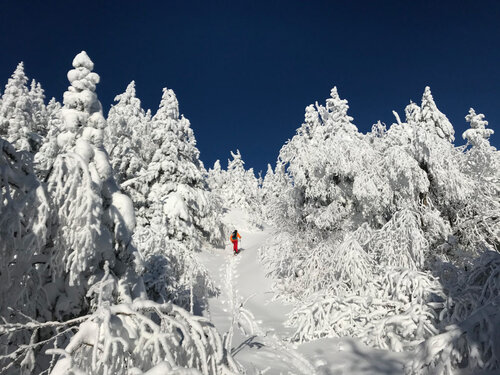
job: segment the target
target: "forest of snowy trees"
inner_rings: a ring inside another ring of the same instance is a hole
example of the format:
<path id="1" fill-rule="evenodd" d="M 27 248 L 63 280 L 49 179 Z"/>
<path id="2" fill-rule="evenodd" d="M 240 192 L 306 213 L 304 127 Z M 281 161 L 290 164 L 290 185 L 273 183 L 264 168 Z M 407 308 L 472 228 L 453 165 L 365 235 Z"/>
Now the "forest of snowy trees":
<path id="1" fill-rule="evenodd" d="M 454 127 L 438 109 L 429 88 L 425 88 L 420 105 L 412 102 L 405 108 L 404 120 L 394 111 L 395 123 L 388 127 L 379 121 L 368 134 L 360 133 L 335 87 L 325 103 L 306 106 L 304 121 L 262 178 L 246 167 L 239 150 L 231 150 L 226 170 L 218 160 L 208 171 L 201 160 L 190 121 L 180 113 L 178 100 L 172 89 L 165 88 L 157 111 L 143 110 L 133 82 L 117 97 L 106 118 L 96 91 L 100 79 L 90 58 L 83 51 L 74 58 L 62 104 L 53 99 L 47 102 L 40 82 L 29 81 L 20 62 L 0 95 L 0 374 L 236 374 L 244 371 L 232 357 L 227 336 L 200 313 L 206 299 L 219 291 L 197 255 L 203 249 L 222 249 L 232 228 L 224 224 L 223 215 L 235 207 L 245 216 L 249 229 L 258 230 L 266 223 L 274 228 L 273 238 L 259 253 L 279 296 L 295 306 L 286 323 L 294 330 L 288 341 L 300 343 L 327 337 L 354 337 L 374 348 L 415 352 L 405 369 L 408 374 L 453 374 L 455 369 L 500 370 L 500 153 L 488 142 L 492 132 L 484 116 L 471 109 L 464 119 L 471 125 L 461 136 L 466 144 L 456 147 Z"/>

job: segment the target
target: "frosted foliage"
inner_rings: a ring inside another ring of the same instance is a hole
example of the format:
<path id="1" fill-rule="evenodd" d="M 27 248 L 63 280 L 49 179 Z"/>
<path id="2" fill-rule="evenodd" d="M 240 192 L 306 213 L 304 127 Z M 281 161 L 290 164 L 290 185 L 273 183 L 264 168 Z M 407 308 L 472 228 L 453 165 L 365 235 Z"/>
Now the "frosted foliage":
<path id="1" fill-rule="evenodd" d="M 484 114 L 478 114 L 471 108 L 468 115 L 465 117 L 466 121 L 470 123 L 470 129 L 466 130 L 462 135 L 463 139 L 467 140 L 472 146 L 479 147 L 485 143 L 494 132 L 492 129 L 486 129 L 488 122 L 484 120 Z"/>
<path id="2" fill-rule="evenodd" d="M 184 116 L 179 117 L 177 100 L 172 90 L 165 89 L 159 109 L 152 120 L 153 140 L 156 148 L 151 161 L 144 173 L 144 179 L 150 187 L 147 196 L 146 208 L 144 212 L 147 221 L 156 225 L 166 225 L 168 229 L 170 238 L 186 241 L 191 248 L 199 248 L 203 239 L 219 246 L 223 240 L 223 231 L 219 217 L 221 210 L 217 203 L 211 201 L 208 186 L 205 180 L 206 172 L 202 163 L 199 159 L 199 152 L 196 146 L 196 141 L 188 120 Z"/>
<path id="3" fill-rule="evenodd" d="M 437 333 L 436 325 L 437 315 L 433 310 L 434 305 L 444 305 L 435 298 L 442 298 L 442 292 L 437 280 L 424 273 L 402 269 L 388 268 L 366 283 L 365 291 L 360 293 L 350 292 L 330 297 L 319 294 L 313 295 L 306 302 L 291 313 L 289 319 L 288 324 L 295 327 L 296 331 L 291 339 L 301 342 L 323 337 L 357 337 L 369 345 L 399 351 L 410 349 L 427 338 Z"/>
<path id="4" fill-rule="evenodd" d="M 466 117 L 466 121 L 470 123 L 470 129 L 466 130 L 462 136 L 467 141 L 467 145 L 472 146 L 466 151 L 467 161 L 466 170 L 477 180 L 485 183 L 480 184 L 485 187 L 497 178 L 500 167 L 500 158 L 499 153 L 495 148 L 490 145 L 489 138 L 494 132 L 492 129 L 486 129 L 488 122 L 484 120 L 485 115 L 476 113 L 472 107 Z"/>
<path id="5" fill-rule="evenodd" d="M 337 281 L 348 290 L 355 290 L 364 286 L 372 278 L 373 270 L 373 260 L 361 247 L 357 241 L 353 238 L 346 238 L 339 246 L 335 246 L 331 255 L 333 262 L 333 266 L 331 269 Z"/>
<path id="6" fill-rule="evenodd" d="M 398 212 L 392 217 L 390 221 L 386 224 L 373 236 L 368 245 L 370 252 L 374 253 L 379 263 L 391 266 L 399 266 L 413 270 L 417 270 L 422 268 L 428 251 L 429 245 L 420 226 L 421 220 L 420 215 L 410 210 L 406 209 Z"/>
<path id="7" fill-rule="evenodd" d="M 323 120 L 308 131 L 309 136 L 303 136 L 300 130 L 294 138 L 280 150 L 280 160 L 285 164 L 289 163 L 288 172 L 293 178 L 294 184 L 303 191 L 306 206 L 312 210 L 310 214 L 312 220 L 317 223 L 319 228 L 332 227 L 339 217 L 348 213 L 349 207 L 346 200 L 357 170 L 360 170 L 364 162 L 362 158 L 363 152 L 367 147 L 359 136 L 355 127 L 351 122 L 352 118 L 347 115 L 347 102 L 339 98 L 335 88 L 326 108 L 316 105 Z M 324 155 L 329 155 L 334 150 L 343 151 L 336 153 L 336 158 L 325 158 Z M 318 207 L 327 208 L 326 216 L 317 211 Z M 308 108 L 306 115 L 312 117 L 312 109 Z M 314 203 L 316 201 L 320 202 L 319 206 Z M 333 202 L 332 208 L 327 206 Z M 332 180 L 338 183 L 331 184 Z M 303 126 L 307 127 L 307 121 Z"/>
<path id="8" fill-rule="evenodd" d="M 258 182 L 254 174 L 253 169 L 245 170 L 244 162 L 238 149 L 235 153 L 231 152 L 232 160 L 228 160 L 228 164 L 227 173 L 223 190 L 224 197 L 229 204 L 234 204 L 241 207 L 255 207 L 258 195 Z"/>
<path id="9" fill-rule="evenodd" d="M 325 122 L 327 121 L 332 123 L 335 127 L 339 126 L 343 126 L 345 130 L 357 130 L 352 124 L 353 118 L 347 115 L 347 112 L 349 108 L 347 100 L 340 99 L 337 88 L 335 86 L 331 91 L 331 97 L 326 100 L 326 112 L 322 111 L 322 109 L 320 106 L 320 112 L 322 116 L 322 120 Z"/>
<path id="10" fill-rule="evenodd" d="M 421 196 L 425 196 L 429 192 L 430 183 L 426 174 L 419 166 L 418 162 L 414 160 L 404 147 L 397 145 L 389 148 L 386 152 L 386 156 L 384 159 L 384 169 L 387 176 L 391 191 L 393 195 L 393 199 L 394 209 L 400 209 L 413 204 L 418 201 Z"/>
<path id="11" fill-rule="evenodd" d="M 224 170 L 223 172 L 219 160 L 216 160 L 214 164 L 213 168 L 208 170 L 207 178 L 207 182 L 209 187 L 212 191 L 220 191 L 225 181 Z"/>
<path id="12" fill-rule="evenodd" d="M 52 268 L 55 277 L 67 277 L 68 286 L 74 286 L 80 291 L 71 298 L 81 299 L 91 285 L 95 275 L 102 272 L 102 265 L 106 260 L 115 275 L 119 278 L 140 268 L 137 252 L 131 244 L 131 238 L 135 225 L 135 215 L 131 199 L 119 192 L 108 157 L 102 146 L 102 131 L 101 126 L 105 124 L 97 97 L 93 91 L 94 87 L 81 89 L 76 87 L 88 86 L 87 81 L 94 83 L 99 82 L 87 69 L 93 65 L 83 51 L 74 61 L 74 69 L 68 75 L 72 84 L 65 94 L 65 104 L 62 110 L 62 130 L 58 136 L 58 143 L 62 148 L 47 178 L 48 189 L 57 214 L 57 219 L 53 235 L 54 253 Z M 131 285 L 132 295 L 124 298 L 129 298 L 141 292 L 141 281 L 136 281 L 137 285 Z M 80 129 L 73 128 L 75 117 L 86 122 L 79 122 Z M 60 143 L 61 138 L 67 139 L 69 143 Z M 76 308 L 81 308 L 77 303 Z"/>
<path id="13" fill-rule="evenodd" d="M 197 369 L 202 374 L 233 374 L 235 370 L 231 357 L 224 349 L 219 334 L 210 322 L 205 318 L 191 315 L 183 309 L 170 303 L 159 304 L 149 300 L 139 299 L 118 304 L 109 304 L 103 296 L 109 293 L 117 293 L 112 290 L 117 287 L 106 265 L 105 273 L 99 282 L 89 291 L 87 296 L 97 300 L 97 309 L 93 313 L 66 323 L 66 327 L 76 331 L 64 348 L 47 349 L 47 354 L 60 357 L 51 370 L 51 374 L 85 373 L 100 374 L 116 374 L 127 373 L 132 370 L 134 374 L 141 374 L 158 367 L 171 370 L 182 368 Z"/>
<path id="14" fill-rule="evenodd" d="M 103 130 L 106 124 L 102 112 L 102 107 L 95 92 L 96 86 L 100 79 L 98 74 L 92 72 L 93 66 L 92 62 L 83 50 L 73 61 L 73 69 L 68 72 L 68 79 L 71 85 L 63 96 L 63 101 L 64 105 L 61 112 L 63 122 L 61 132 L 57 138 L 58 145 L 62 150 L 66 150 L 74 146 L 76 139 L 82 136 L 96 147 L 102 146 Z"/>
<path id="15" fill-rule="evenodd" d="M 29 95 L 32 103 L 32 116 L 34 123 L 34 130 L 37 134 L 36 142 L 37 140 L 36 149 L 38 150 L 43 137 L 47 136 L 49 116 L 50 114 L 49 110 L 45 104 L 45 98 L 44 91 L 39 83 L 32 79 Z"/>
<path id="16" fill-rule="evenodd" d="M 50 194 L 54 199 L 54 203 L 60 212 L 61 219 L 58 224 L 59 233 L 56 237 L 56 255 L 61 258 L 55 261 L 53 266 L 58 276 L 68 273 L 70 277 L 70 285 L 80 282 L 81 273 L 88 270 L 90 274 L 96 272 L 96 267 L 101 260 L 100 251 L 108 241 L 108 250 L 111 246 L 111 234 L 107 231 L 100 235 L 100 218 L 102 214 L 102 198 L 96 194 L 97 187 L 93 183 L 89 172 L 84 160 L 75 154 L 57 158 L 49 181 L 48 190 Z M 70 253 L 66 249 L 73 249 Z M 71 194 L 71 199 L 66 198 Z"/>
<path id="17" fill-rule="evenodd" d="M 278 161 L 275 169 L 271 174 L 268 169 L 262 185 L 263 203 L 263 212 L 265 215 L 268 222 L 281 226 L 288 222 L 291 217 L 296 217 L 297 213 L 291 197 L 294 194 L 290 178 L 285 172 L 285 167 L 283 163 Z M 290 197 L 287 199 L 284 197 Z"/>
<path id="18" fill-rule="evenodd" d="M 166 227 L 140 227 L 134 235 L 134 240 L 145 260 L 145 267 L 144 280 L 149 296 L 157 302 L 171 301 L 185 308 L 191 308 L 192 304 L 208 295 L 217 292 L 206 270 L 186 244 L 169 238 Z"/>
<path id="19" fill-rule="evenodd" d="M 454 368 L 497 370 L 500 366 L 500 343 L 498 329 L 500 322 L 500 315 L 497 307 L 500 302 L 500 288 L 498 281 L 500 274 L 500 254 L 491 251 L 483 254 L 477 259 L 468 277 L 459 280 L 443 313 L 446 317 L 445 322 L 449 324 L 442 333 L 429 339 L 418 347 L 414 358 L 407 367 L 407 373 L 416 374 L 437 373 L 454 374 Z"/>
<path id="20" fill-rule="evenodd" d="M 133 80 L 127 87 L 125 92 L 115 97 L 115 99 L 118 103 L 110 109 L 107 120 L 107 126 L 105 130 L 104 145 L 108 152 L 111 164 L 113 168 L 116 179 L 120 183 L 122 188 L 133 200 L 136 207 L 141 208 L 146 204 L 145 189 L 142 185 L 142 179 L 140 176 L 144 173 L 146 166 L 146 161 L 142 154 L 142 149 L 147 148 L 152 149 L 146 133 L 146 115 L 141 106 L 140 100 L 136 97 L 135 84 Z"/>
<path id="21" fill-rule="evenodd" d="M 60 148 L 57 142 L 57 137 L 60 133 L 62 128 L 61 109 L 61 104 L 52 98 L 47 106 L 47 114 L 48 118 L 47 129 L 47 133 L 44 138 L 41 146 L 34 159 L 35 163 L 35 167 L 38 174 L 44 180 L 52 167 L 59 152 Z"/>
<path id="22" fill-rule="evenodd" d="M 447 140 L 453 143 L 454 139 L 454 131 L 453 127 L 445 115 L 439 111 L 434 101 L 430 88 L 426 87 L 422 98 L 422 102 L 420 114 L 421 117 L 420 120 L 424 125 L 428 131 L 436 133 L 439 137 Z"/>
<path id="23" fill-rule="evenodd" d="M 40 85 L 33 81 L 30 91 L 27 86 L 28 79 L 24 72 L 24 67 L 23 62 L 19 64 L 5 87 L 0 106 L 0 135 L 12 143 L 17 150 L 29 152 L 33 154 L 39 149 L 41 141 L 41 136 L 44 135 L 47 124 L 43 90 Z"/>
<path id="24" fill-rule="evenodd" d="M 268 167 L 262 190 L 266 217 L 280 229 L 262 251 L 261 256 L 282 295 L 297 305 L 287 322 L 297 330 L 291 339 L 302 342 L 322 337 L 357 336 L 370 345 L 393 350 L 411 350 L 422 342 L 422 352 L 430 355 L 415 362 L 417 372 L 431 363 L 440 372 L 439 361 L 429 362 L 435 354 L 441 355 L 449 371 L 463 366 L 468 349 L 472 359 L 465 365 L 471 369 L 498 369 L 498 364 L 490 349 L 496 335 L 491 329 L 496 323 L 497 313 L 478 321 L 464 335 L 459 327 L 491 303 L 484 301 L 480 291 L 489 284 L 484 294 L 495 296 L 490 279 L 470 267 L 482 249 L 498 249 L 500 243 L 498 151 L 489 145 L 485 119 L 471 110 L 467 119 L 472 127 L 463 134 L 468 141 L 467 147 L 453 146 L 454 130 L 446 116 L 438 110 L 429 88 L 425 89 L 421 105 L 410 103 L 405 110 L 405 122 L 394 112 L 397 121 L 388 128 L 379 121 L 366 136 L 358 133 L 349 115 L 347 101 L 340 99 L 335 87 L 323 107 L 317 103 L 306 108 L 304 121 L 294 137 L 282 147 L 275 169 Z M 433 338 L 449 323 L 457 325 L 451 327 L 435 342 Z M 486 353 L 480 362 L 478 353 Z M 460 286 L 456 280 L 467 280 Z"/>
<path id="25" fill-rule="evenodd" d="M 0 316 L 7 317 L 13 315 L 6 308 L 20 309 L 29 316 L 35 316 L 37 310 L 44 312 L 44 306 L 40 306 L 38 297 L 39 293 L 40 274 L 34 263 L 47 261 L 43 249 L 47 235 L 46 221 L 49 213 L 49 203 L 29 164 L 22 161 L 20 154 L 16 152 L 13 146 L 5 140 L 0 137 L 0 256 L 2 260 L 0 264 Z"/>
<path id="26" fill-rule="evenodd" d="M 209 170 L 208 177 L 209 186 L 216 196 L 220 198 L 223 206 L 227 209 L 236 208 L 241 210 L 248 220 L 249 227 L 254 228 L 260 228 L 262 224 L 262 198 L 259 179 L 256 178 L 253 169 L 245 169 L 243 159 L 239 150 L 235 153 L 231 151 L 231 157 L 233 158 L 228 160 L 228 165 L 227 170 L 221 170 L 219 161 L 215 162 L 214 169 Z"/>
<path id="27" fill-rule="evenodd" d="M 179 119 L 179 106 L 178 101 L 175 94 L 172 89 L 163 88 L 163 94 L 162 99 L 160 105 L 160 109 L 155 117 L 162 120 L 169 119 L 175 119 L 175 120 Z"/>

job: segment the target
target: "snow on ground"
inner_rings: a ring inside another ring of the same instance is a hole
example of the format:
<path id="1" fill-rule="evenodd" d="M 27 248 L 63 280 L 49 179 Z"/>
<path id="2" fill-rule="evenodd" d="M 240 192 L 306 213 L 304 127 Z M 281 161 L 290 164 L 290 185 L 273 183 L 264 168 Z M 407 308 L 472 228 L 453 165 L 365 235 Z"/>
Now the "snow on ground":
<path id="1" fill-rule="evenodd" d="M 280 301 L 273 300 L 275 295 L 272 290 L 273 280 L 267 277 L 265 269 L 259 261 L 258 252 L 261 247 L 273 234 L 272 228 L 266 227 L 262 230 L 252 229 L 241 211 L 233 210 L 226 215 L 225 221 L 231 230 L 237 229 L 242 236 L 239 255 L 233 255 L 232 245 L 229 241 L 224 250 L 215 250 L 205 251 L 200 254 L 200 259 L 204 263 L 220 291 L 219 295 L 209 299 L 207 310 L 203 313 L 209 317 L 222 335 L 230 331 L 232 325 L 234 331 L 231 344 L 233 357 L 246 369 L 248 374 L 287 374 L 350 375 L 403 374 L 403 364 L 408 354 L 391 352 L 370 348 L 351 338 L 322 339 L 299 345 L 289 344 L 286 340 L 292 332 L 292 328 L 285 327 L 284 323 L 293 306 Z"/>

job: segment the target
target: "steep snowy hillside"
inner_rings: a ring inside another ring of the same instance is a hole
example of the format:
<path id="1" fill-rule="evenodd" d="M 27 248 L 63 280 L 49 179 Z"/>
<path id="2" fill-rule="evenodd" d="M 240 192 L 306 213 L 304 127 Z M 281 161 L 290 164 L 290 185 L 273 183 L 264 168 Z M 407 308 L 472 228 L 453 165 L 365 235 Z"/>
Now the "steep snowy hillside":
<path id="1" fill-rule="evenodd" d="M 264 265 L 259 261 L 259 251 L 272 238 L 274 229 L 266 225 L 262 231 L 245 229 L 252 226 L 247 223 L 244 212 L 236 209 L 229 212 L 224 218 L 228 227 L 237 229 L 242 236 L 239 255 L 233 255 L 232 245 L 228 244 L 224 250 L 204 250 L 200 256 L 221 293 L 217 296 L 210 298 L 204 314 L 213 322 L 221 335 L 226 333 L 225 344 L 243 371 L 250 374 L 404 374 L 403 367 L 407 354 L 395 353 L 369 348 L 354 339 L 322 339 L 299 345 L 292 344 L 288 339 L 293 335 L 294 330 L 284 325 L 293 306 L 276 299 L 272 288 L 273 279 L 267 276 Z"/>

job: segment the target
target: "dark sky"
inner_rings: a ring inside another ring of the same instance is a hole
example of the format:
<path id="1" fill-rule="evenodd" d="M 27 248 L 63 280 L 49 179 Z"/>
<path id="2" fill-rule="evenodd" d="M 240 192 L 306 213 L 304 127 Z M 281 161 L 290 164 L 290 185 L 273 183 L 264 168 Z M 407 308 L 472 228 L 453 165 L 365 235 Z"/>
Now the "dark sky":
<path id="1" fill-rule="evenodd" d="M 378 119 L 391 125 L 393 108 L 402 114 L 410 99 L 419 103 L 425 86 L 430 86 L 438 106 L 454 124 L 459 144 L 466 125 L 464 118 L 471 106 L 485 114 L 491 128 L 498 132 L 491 139 L 498 149 L 500 113 L 500 1 L 475 0 L 471 1 L 270 1 L 72 1 L 2 0 L 0 4 L 0 74 L 1 90 L 19 61 L 24 61 L 27 75 L 41 82 L 48 97 L 55 96 L 59 101 L 68 84 L 66 74 L 75 55 L 85 49 L 95 64 L 95 71 L 102 77 L 97 92 L 107 113 L 115 95 L 123 92 L 129 82 L 135 79 L 138 95 L 145 109 L 157 110 L 163 87 L 175 89 L 182 112 L 191 121 L 205 165 L 210 168 L 217 158 L 226 164 L 230 151 L 239 148 L 248 167 L 265 171 L 268 162 L 274 164 L 280 148 L 302 123 L 305 106 L 318 100 L 322 104 L 335 84 L 341 96 L 349 100 L 350 114 L 361 131 L 366 132 Z"/>

